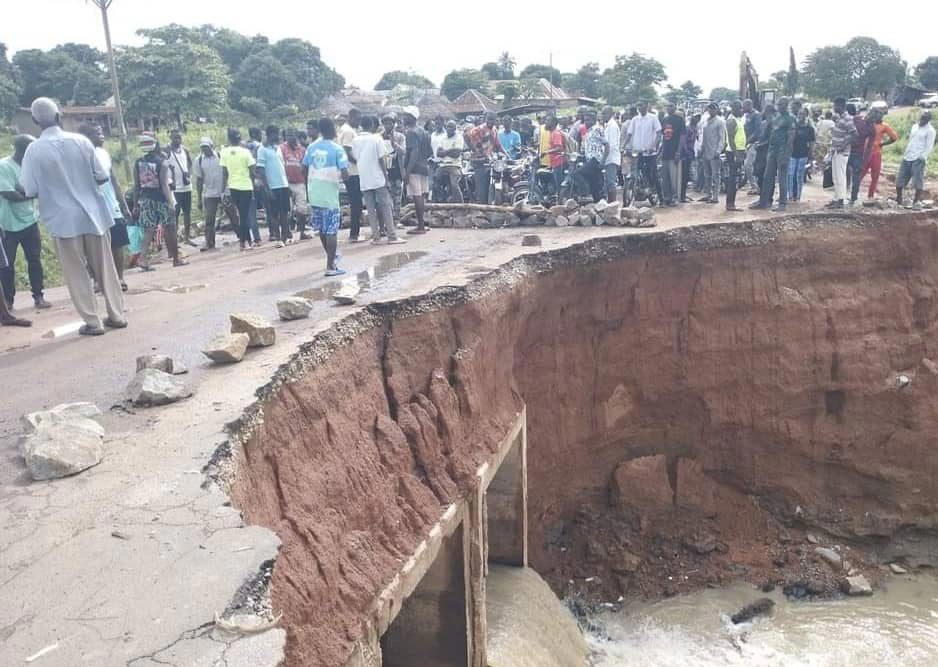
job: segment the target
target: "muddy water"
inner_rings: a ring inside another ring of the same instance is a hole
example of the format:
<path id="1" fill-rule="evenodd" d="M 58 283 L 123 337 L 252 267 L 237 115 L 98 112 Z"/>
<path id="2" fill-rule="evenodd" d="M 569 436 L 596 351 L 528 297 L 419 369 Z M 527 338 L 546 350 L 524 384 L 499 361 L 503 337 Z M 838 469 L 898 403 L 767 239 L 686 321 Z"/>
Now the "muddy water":
<path id="1" fill-rule="evenodd" d="M 544 580 L 532 569 L 490 564 L 486 583 L 487 647 L 488 667 L 584 667 L 589 650 L 570 611 L 561 603 Z"/>
<path id="2" fill-rule="evenodd" d="M 597 667 L 620 667 L 649 664 L 658 667 L 691 667 L 725 665 L 780 667 L 882 667 L 896 665 L 912 667 L 938 665 L 938 577 L 892 577 L 871 597 L 818 602 L 787 602 L 781 593 L 761 594 L 745 583 L 718 590 L 710 590 L 646 605 L 635 605 L 598 617 L 609 638 L 588 637 Z M 734 627 L 727 617 L 759 597 L 769 597 L 777 603 L 772 616 Z"/>

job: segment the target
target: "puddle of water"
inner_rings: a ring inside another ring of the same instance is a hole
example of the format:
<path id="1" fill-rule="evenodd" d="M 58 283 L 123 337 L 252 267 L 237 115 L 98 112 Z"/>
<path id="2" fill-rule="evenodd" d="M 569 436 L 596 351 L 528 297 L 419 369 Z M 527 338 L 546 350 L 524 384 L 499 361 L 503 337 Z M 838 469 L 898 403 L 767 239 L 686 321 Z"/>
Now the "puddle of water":
<path id="1" fill-rule="evenodd" d="M 375 287 L 382 278 L 428 254 L 424 251 L 409 251 L 384 256 L 378 259 L 374 265 L 357 273 L 340 279 L 329 281 L 322 285 L 297 292 L 293 295 L 316 301 L 322 301 L 334 299 L 339 296 L 344 300 L 354 300 L 356 296 Z"/>

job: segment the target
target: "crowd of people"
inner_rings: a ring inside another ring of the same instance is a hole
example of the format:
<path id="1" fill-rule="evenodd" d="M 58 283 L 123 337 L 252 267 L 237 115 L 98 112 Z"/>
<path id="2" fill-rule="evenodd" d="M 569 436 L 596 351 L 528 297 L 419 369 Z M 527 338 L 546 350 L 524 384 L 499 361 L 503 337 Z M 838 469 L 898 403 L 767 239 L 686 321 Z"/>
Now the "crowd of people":
<path id="1" fill-rule="evenodd" d="M 196 155 L 183 145 L 183 133 L 173 130 L 165 149 L 154 134 L 145 133 L 137 139 L 141 155 L 133 162 L 133 181 L 126 192 L 121 187 L 99 125 L 82 125 L 77 134 L 61 130 L 56 102 L 42 97 L 32 103 L 32 117 L 41 130 L 39 138 L 17 135 L 12 156 L 0 160 L 0 325 L 29 326 L 31 322 L 12 314 L 16 289 L 13 264 L 22 246 L 35 308 L 50 308 L 44 297 L 40 218 L 53 241 L 71 299 L 85 323 L 78 332 L 88 336 L 127 326 L 123 304 L 124 272 L 132 267 L 151 272 L 151 247 L 163 243 L 174 267 L 187 264 L 179 243 L 194 246 L 193 205 L 203 213 L 203 252 L 217 251 L 216 228 L 226 215 L 244 252 L 262 245 L 258 214 L 265 214 L 269 241 L 280 247 L 317 235 L 325 252 L 325 276 L 340 276 L 338 236 L 342 221 L 342 185 L 347 199 L 349 242 L 361 242 L 362 217 L 367 213 L 371 243 L 405 244 L 398 234 L 402 202 L 413 201 L 416 224 L 407 234 L 427 234 L 426 203 L 432 196 L 460 203 L 466 197 L 487 204 L 493 158 L 518 160 L 526 150 L 534 156 L 534 178 L 543 173 L 557 194 L 566 183 L 578 184 L 595 200 L 616 201 L 625 178 L 642 179 L 661 207 L 693 202 L 688 192 L 692 184 L 702 202 L 740 211 L 735 198 L 740 185 L 758 197 L 749 207 L 784 211 L 789 201 L 800 201 L 806 179 L 820 173 L 835 192 L 831 208 L 842 208 L 858 201 L 862 181 L 869 175 L 868 198 L 876 197 L 882 166 L 882 148 L 899 139 L 878 108 L 863 114 L 839 97 L 827 112 L 784 97 L 759 109 L 748 99 L 721 106 L 712 102 L 699 114 L 667 104 L 657 113 L 646 102 L 625 110 L 580 108 L 575 118 L 540 117 L 514 122 L 490 112 L 460 124 L 440 117 L 420 123 L 416 106 L 374 117 L 353 109 L 338 122 L 328 118 L 308 121 L 305 130 L 272 126 L 249 129 L 247 142 L 237 128 L 228 129 L 226 145 L 218 149 L 210 137 L 202 137 Z M 896 181 L 897 201 L 904 203 L 903 190 L 911 185 L 915 207 L 923 196 L 926 163 L 935 146 L 935 130 L 927 110 L 912 128 Z M 103 294 L 108 316 L 99 317 L 95 293 Z M 465 170 L 473 172 L 474 190 L 465 193 Z"/>

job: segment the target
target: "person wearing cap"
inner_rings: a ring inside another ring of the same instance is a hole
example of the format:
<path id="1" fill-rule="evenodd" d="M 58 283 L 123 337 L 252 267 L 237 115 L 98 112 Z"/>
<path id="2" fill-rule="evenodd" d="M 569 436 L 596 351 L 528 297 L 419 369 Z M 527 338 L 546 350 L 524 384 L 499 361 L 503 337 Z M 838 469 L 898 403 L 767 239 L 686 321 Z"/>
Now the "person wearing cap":
<path id="1" fill-rule="evenodd" d="M 8 259 L 6 266 L 0 269 L 0 279 L 6 304 L 12 310 L 16 291 L 14 264 L 21 245 L 26 259 L 30 286 L 35 307 L 40 310 L 52 307 L 43 297 L 43 269 L 41 257 L 41 234 L 35 200 L 26 197 L 19 182 L 22 161 L 27 148 L 35 139 L 29 135 L 17 135 L 14 139 L 14 153 L 0 161 L 0 233 L 3 249 Z"/>
<path id="2" fill-rule="evenodd" d="M 361 219 L 363 208 L 363 202 L 358 169 L 352 148 L 355 138 L 360 130 L 361 112 L 357 109 L 353 108 L 349 110 L 347 121 L 338 129 L 338 143 L 345 151 L 349 164 L 348 171 L 349 177 L 345 183 L 347 193 L 349 201 L 350 216 L 349 239 L 353 244 L 359 241 Z"/>
<path id="3" fill-rule="evenodd" d="M 120 282 L 122 291 L 127 291 L 127 286 L 124 280 L 125 256 L 125 248 L 130 245 L 130 241 L 126 223 L 131 217 L 125 198 L 112 165 L 112 159 L 104 145 L 105 138 L 102 127 L 97 124 L 83 124 L 78 127 L 79 132 L 88 138 L 95 147 L 95 153 L 104 169 L 110 174 L 110 181 L 100 186 L 101 191 L 110 206 L 114 224 L 110 231 L 111 241 L 111 251 Z"/>
<path id="4" fill-rule="evenodd" d="M 149 249 L 158 227 L 162 225 L 168 253 L 175 268 L 187 264 L 180 256 L 175 219 L 175 198 L 172 189 L 172 177 L 169 163 L 156 138 L 149 135 L 142 135 L 139 140 L 139 145 L 145 154 L 136 160 L 134 166 L 134 200 L 139 211 L 138 225 L 143 228 L 144 234 L 141 245 L 140 266 L 143 271 L 153 270 L 149 260 Z"/>
<path id="5" fill-rule="evenodd" d="M 194 162 L 192 172 L 197 194 L 197 207 L 203 212 L 204 224 L 204 245 L 200 248 L 201 252 L 216 250 L 216 224 L 219 205 L 221 204 L 224 190 L 223 185 L 223 172 L 219 156 L 215 153 L 213 141 L 208 137 L 201 137 L 200 142 L 200 154 Z"/>
<path id="6" fill-rule="evenodd" d="M 422 128 L 418 126 L 419 111 L 416 106 L 409 106 L 404 108 L 402 115 L 406 131 L 405 136 L 406 149 L 403 174 L 409 196 L 414 200 L 415 211 L 417 222 L 416 228 L 409 230 L 407 234 L 424 234 L 428 230 L 425 221 L 425 198 L 429 191 L 429 159 L 434 155 L 429 134 Z"/>
<path id="7" fill-rule="evenodd" d="M 26 197 L 38 197 L 40 216 L 53 239 L 65 282 L 74 305 L 85 323 L 78 331 L 83 335 L 99 335 L 105 333 L 105 327 L 122 328 L 127 327 L 122 293 L 110 246 L 110 228 L 114 225 L 111 211 L 98 186 L 109 181 L 110 176 L 95 155 L 93 144 L 83 135 L 63 131 L 59 126 L 60 119 L 58 106 L 51 99 L 40 97 L 31 104 L 31 113 L 34 121 L 42 130 L 39 139 L 31 143 L 24 154 L 20 181 Z M 106 302 L 107 318 L 100 318 L 89 269 L 99 283 Z"/>
<path id="8" fill-rule="evenodd" d="M 403 193 L 403 170 L 402 166 L 406 151 L 406 136 L 397 130 L 397 117 L 393 112 L 382 117 L 383 138 L 388 152 L 386 160 L 388 188 L 391 197 L 394 220 L 400 221 L 400 210 Z"/>

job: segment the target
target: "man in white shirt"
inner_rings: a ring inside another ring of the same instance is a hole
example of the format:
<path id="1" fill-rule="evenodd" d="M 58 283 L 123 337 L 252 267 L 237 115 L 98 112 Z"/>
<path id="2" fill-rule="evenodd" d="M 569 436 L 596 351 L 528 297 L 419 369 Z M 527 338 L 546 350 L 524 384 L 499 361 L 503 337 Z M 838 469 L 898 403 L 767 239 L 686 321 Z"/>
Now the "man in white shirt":
<path id="1" fill-rule="evenodd" d="M 617 194 L 618 176 L 621 163 L 620 140 L 620 127 L 614 116 L 614 109 L 610 106 L 606 106 L 602 113 L 604 124 L 603 132 L 606 143 L 606 156 L 604 162 L 604 178 L 607 202 L 617 202 Z"/>
<path id="2" fill-rule="evenodd" d="M 637 176 L 636 170 L 643 170 L 648 184 L 655 184 L 656 191 L 661 192 L 657 174 L 657 155 L 662 137 L 662 126 L 656 113 L 649 113 L 647 102 L 640 102 L 638 108 L 638 115 L 632 118 L 629 124 L 626 142 L 634 153 L 638 153 L 638 158 L 632 163 L 633 175 Z"/>
<path id="3" fill-rule="evenodd" d="M 345 151 L 349 162 L 348 173 L 348 178 L 345 182 L 350 208 L 350 230 L 349 240 L 353 243 L 357 243 L 359 239 L 363 200 L 358 169 L 356 159 L 353 155 L 353 143 L 359 131 L 361 123 L 361 112 L 353 107 L 348 114 L 348 120 L 339 129 L 336 141 Z"/>
<path id="4" fill-rule="evenodd" d="M 918 123 L 911 128 L 908 144 L 896 180 L 897 200 L 901 206 L 903 202 L 903 189 L 911 182 L 915 191 L 913 205 L 917 205 L 923 197 L 925 167 L 928 159 L 935 147 L 936 131 L 931 123 L 932 115 L 930 111 L 923 111 Z"/>
<path id="5" fill-rule="evenodd" d="M 464 201 L 460 186 L 460 179 L 462 167 L 460 161 L 461 155 L 465 149 L 465 142 L 462 133 L 457 132 L 457 126 L 455 120 L 450 120 L 445 123 L 445 135 L 439 139 L 434 147 L 434 157 L 439 160 L 435 184 L 439 185 L 444 181 L 448 182 L 449 196 L 449 201 L 461 203 Z"/>
<path id="6" fill-rule="evenodd" d="M 182 145 L 182 136 L 179 130 L 171 130 L 170 135 L 170 145 L 166 152 L 167 160 L 173 180 L 173 190 L 176 204 L 174 213 L 177 227 L 180 211 L 183 215 L 184 223 L 183 238 L 184 242 L 191 246 L 196 246 L 190 239 L 192 200 L 192 187 L 191 182 L 192 158 L 187 148 Z"/>
<path id="7" fill-rule="evenodd" d="M 406 240 L 397 238 L 393 217 L 392 203 L 388 186 L 386 159 L 390 152 L 382 136 L 377 132 L 378 124 L 377 118 L 373 116 L 364 116 L 361 120 L 361 132 L 353 139 L 352 150 L 357 167 L 364 204 L 368 212 L 368 218 L 372 233 L 371 240 L 372 244 L 378 244 L 383 236 L 387 236 L 388 244 L 406 244 Z"/>
<path id="8" fill-rule="evenodd" d="M 40 97 L 33 102 L 31 108 L 33 120 L 42 130 L 40 137 L 28 147 L 22 163 L 21 183 L 27 197 L 38 197 L 41 218 L 55 241 L 57 254 L 72 301 L 85 323 L 78 331 L 83 335 L 100 335 L 106 332 L 104 327 L 123 328 L 127 326 L 120 283 L 110 248 L 110 231 L 113 221 L 110 209 L 98 186 L 110 181 L 110 174 L 103 168 L 95 154 L 93 144 L 84 136 L 63 131 L 59 126 L 59 108 L 53 100 Z M 89 270 L 98 281 L 105 299 L 108 316 L 102 320 L 99 315 Z"/>

